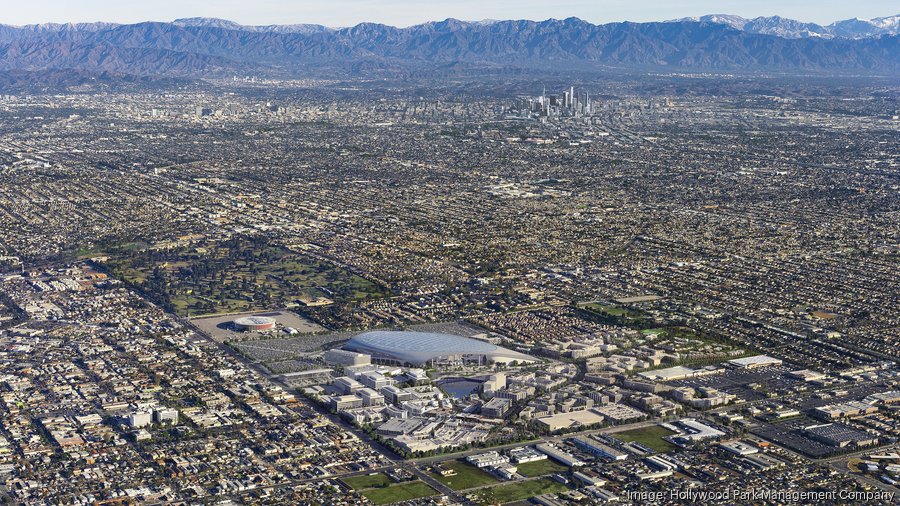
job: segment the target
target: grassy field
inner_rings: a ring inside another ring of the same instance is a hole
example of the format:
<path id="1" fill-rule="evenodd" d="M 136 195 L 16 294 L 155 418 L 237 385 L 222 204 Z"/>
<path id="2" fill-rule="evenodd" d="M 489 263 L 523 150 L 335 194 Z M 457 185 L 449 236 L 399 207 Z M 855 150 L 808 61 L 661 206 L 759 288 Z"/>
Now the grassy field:
<path id="1" fill-rule="evenodd" d="M 628 311 L 623 308 L 611 305 L 602 305 L 593 303 L 585 306 L 586 308 L 596 312 L 606 314 L 610 316 L 624 316 L 628 314 Z"/>
<path id="2" fill-rule="evenodd" d="M 457 475 L 445 477 L 438 475 L 433 475 L 437 480 L 454 490 L 461 490 L 496 483 L 500 481 L 492 475 L 480 469 L 461 461 L 451 461 L 443 463 L 443 466 L 456 471 Z"/>
<path id="3" fill-rule="evenodd" d="M 661 453 L 670 451 L 676 449 L 676 446 L 662 438 L 674 434 L 672 431 L 660 426 L 651 426 L 643 428 L 610 434 L 615 438 L 625 442 L 636 442 Z"/>
<path id="4" fill-rule="evenodd" d="M 567 468 L 548 459 L 520 464 L 518 466 L 518 473 L 526 477 L 533 477 L 542 476 L 555 473 L 564 472 L 568 469 Z"/>
<path id="5" fill-rule="evenodd" d="M 388 477 L 381 473 L 377 473 L 377 474 L 358 476 L 342 479 L 343 482 L 355 490 L 361 490 L 370 488 L 383 487 L 390 485 L 393 481 Z"/>
<path id="6" fill-rule="evenodd" d="M 516 501 L 520 501 L 535 496 L 550 493 L 559 493 L 568 490 L 566 486 L 553 480 L 543 478 L 539 479 L 526 481 L 492 487 L 478 491 L 477 494 L 484 504 L 491 504 L 498 503 L 503 504 Z"/>
<path id="7" fill-rule="evenodd" d="M 581 308 L 593 314 L 608 323 L 612 324 L 623 325 L 634 328 L 645 328 L 649 325 L 645 318 L 646 315 L 641 311 L 636 309 L 629 309 L 616 305 L 606 305 L 595 303 L 590 303 Z"/>
<path id="8" fill-rule="evenodd" d="M 431 496 L 438 493 L 425 483 L 420 481 L 414 481 L 381 488 L 374 488 L 360 493 L 377 505 L 383 505 Z"/>
<path id="9" fill-rule="evenodd" d="M 337 302 L 344 302 L 384 296 L 385 292 L 376 284 L 339 267 L 259 238 L 234 238 L 223 242 L 206 241 L 199 244 L 166 249 L 149 249 L 117 252 L 106 265 L 114 276 L 140 288 L 151 300 L 181 315 L 245 312 L 286 306 L 303 300 L 327 298 Z"/>

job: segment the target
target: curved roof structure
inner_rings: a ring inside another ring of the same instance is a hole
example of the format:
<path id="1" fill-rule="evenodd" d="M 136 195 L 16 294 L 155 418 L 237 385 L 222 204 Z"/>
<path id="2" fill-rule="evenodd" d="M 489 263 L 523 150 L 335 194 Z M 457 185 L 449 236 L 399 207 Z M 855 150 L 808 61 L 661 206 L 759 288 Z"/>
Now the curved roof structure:
<path id="1" fill-rule="evenodd" d="M 262 316 L 246 316 L 234 320 L 234 324 L 241 326 L 257 326 L 273 324 L 276 322 L 273 318 Z"/>
<path id="2" fill-rule="evenodd" d="M 369 354 L 376 358 L 383 358 L 420 366 L 435 359 L 458 356 L 480 356 L 490 361 L 509 362 L 513 361 L 526 362 L 538 361 L 534 357 L 478 340 L 448 334 L 406 331 L 372 331 L 355 336 L 345 345 L 343 349 Z"/>

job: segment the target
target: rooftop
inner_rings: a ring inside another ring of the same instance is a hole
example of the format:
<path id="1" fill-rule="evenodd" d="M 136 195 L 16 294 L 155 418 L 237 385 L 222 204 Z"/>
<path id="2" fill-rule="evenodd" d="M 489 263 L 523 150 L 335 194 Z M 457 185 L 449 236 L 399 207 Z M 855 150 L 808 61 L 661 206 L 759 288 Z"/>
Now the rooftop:
<path id="1" fill-rule="evenodd" d="M 437 359 L 458 356 L 480 356 L 492 361 L 506 361 L 536 362 L 534 357 L 485 342 L 449 334 L 403 331 L 372 331 L 355 336 L 343 348 L 347 350 L 367 353 L 379 358 L 385 358 L 418 365 Z"/>

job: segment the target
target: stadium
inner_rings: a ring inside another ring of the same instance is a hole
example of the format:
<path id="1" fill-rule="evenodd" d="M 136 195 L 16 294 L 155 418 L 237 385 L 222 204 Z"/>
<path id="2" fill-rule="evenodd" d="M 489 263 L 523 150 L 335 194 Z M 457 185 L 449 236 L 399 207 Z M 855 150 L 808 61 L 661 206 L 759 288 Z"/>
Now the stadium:
<path id="1" fill-rule="evenodd" d="M 232 322 L 235 328 L 240 331 L 262 331 L 274 329 L 276 323 L 273 318 L 262 316 L 249 316 L 236 319 Z"/>
<path id="2" fill-rule="evenodd" d="M 353 337 L 343 348 L 347 350 L 371 355 L 374 360 L 421 366 L 433 361 L 476 360 L 480 362 L 491 362 L 508 363 L 512 362 L 531 363 L 539 361 L 534 357 L 478 340 L 448 334 L 405 331 L 371 331 Z"/>

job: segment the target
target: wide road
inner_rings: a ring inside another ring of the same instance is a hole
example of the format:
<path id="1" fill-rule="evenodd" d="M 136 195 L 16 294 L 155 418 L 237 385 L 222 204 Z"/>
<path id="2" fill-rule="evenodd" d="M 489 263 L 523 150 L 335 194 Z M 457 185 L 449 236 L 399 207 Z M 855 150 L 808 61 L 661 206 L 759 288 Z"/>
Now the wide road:
<path id="1" fill-rule="evenodd" d="M 598 429 L 594 429 L 575 432 L 554 436 L 549 436 L 533 440 L 513 443 L 485 448 L 480 448 L 452 453 L 446 453 L 435 456 L 413 459 L 410 460 L 421 466 L 429 466 L 439 462 L 462 459 L 469 456 L 483 453 L 494 450 L 498 451 L 511 449 L 524 446 L 547 442 L 560 442 L 566 439 L 582 436 L 597 434 L 613 434 L 617 432 L 621 432 L 653 426 L 661 423 L 661 420 L 649 420 L 628 424 L 620 425 Z"/>

